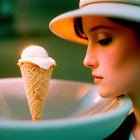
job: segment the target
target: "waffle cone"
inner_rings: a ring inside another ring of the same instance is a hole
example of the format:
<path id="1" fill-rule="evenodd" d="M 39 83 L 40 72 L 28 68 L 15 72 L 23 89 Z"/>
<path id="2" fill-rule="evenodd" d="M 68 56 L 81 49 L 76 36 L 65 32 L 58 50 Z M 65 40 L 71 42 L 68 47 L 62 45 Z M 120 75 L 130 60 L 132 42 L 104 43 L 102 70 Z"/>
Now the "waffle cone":
<path id="1" fill-rule="evenodd" d="M 26 63 L 19 64 L 20 68 L 24 82 L 26 92 L 29 106 L 33 121 L 37 121 L 40 120 L 41 115 L 43 110 L 44 103 L 46 98 L 46 94 L 48 89 L 49 82 L 52 74 L 53 66 L 48 69 L 49 70 L 44 70 L 42 69 L 38 66 L 32 63 L 30 63 L 24 62 Z"/>

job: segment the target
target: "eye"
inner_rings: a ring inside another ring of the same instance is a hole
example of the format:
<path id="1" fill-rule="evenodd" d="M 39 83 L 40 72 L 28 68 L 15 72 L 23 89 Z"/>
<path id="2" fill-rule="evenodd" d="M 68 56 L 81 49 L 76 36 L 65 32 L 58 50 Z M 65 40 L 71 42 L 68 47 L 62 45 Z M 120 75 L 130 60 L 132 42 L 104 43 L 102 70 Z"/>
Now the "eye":
<path id="1" fill-rule="evenodd" d="M 108 39 L 102 39 L 97 41 L 100 45 L 104 46 L 109 44 L 112 40 L 111 38 L 106 38 Z"/>

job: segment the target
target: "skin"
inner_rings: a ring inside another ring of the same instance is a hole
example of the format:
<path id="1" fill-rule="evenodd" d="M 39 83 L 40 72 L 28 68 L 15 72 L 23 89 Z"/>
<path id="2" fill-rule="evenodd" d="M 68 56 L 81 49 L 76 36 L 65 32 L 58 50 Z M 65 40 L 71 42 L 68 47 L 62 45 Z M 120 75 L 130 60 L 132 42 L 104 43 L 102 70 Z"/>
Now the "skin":
<path id="1" fill-rule="evenodd" d="M 137 122 L 134 127 L 133 132 L 134 136 L 140 139 L 140 136 L 138 132 L 140 132 L 140 85 L 139 87 L 140 79 L 140 44 L 137 38 L 133 29 L 123 26 L 111 21 L 108 19 L 104 17 L 93 17 L 87 16 L 89 17 L 82 17 L 83 29 L 88 39 L 89 43 L 87 48 L 87 52 L 84 61 L 84 65 L 91 68 L 93 77 L 95 77 L 95 84 L 98 84 L 98 89 L 100 96 L 105 97 L 103 98 L 110 97 L 114 97 L 127 93 L 130 98 L 132 99 L 134 106 L 134 113 L 136 117 Z"/>

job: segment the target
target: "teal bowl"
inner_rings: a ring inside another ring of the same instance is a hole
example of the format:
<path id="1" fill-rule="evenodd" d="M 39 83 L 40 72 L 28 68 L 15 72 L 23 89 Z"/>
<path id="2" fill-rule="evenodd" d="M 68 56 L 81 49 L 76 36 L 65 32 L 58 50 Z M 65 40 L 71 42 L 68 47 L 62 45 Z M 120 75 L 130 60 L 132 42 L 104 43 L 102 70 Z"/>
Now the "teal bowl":
<path id="1" fill-rule="evenodd" d="M 122 123 L 129 113 L 132 107 L 132 103 L 130 99 L 127 95 L 123 95 L 119 97 L 115 98 L 110 98 L 102 99 L 98 94 L 97 85 L 87 83 L 70 81 L 66 80 L 52 79 L 50 83 L 45 104 L 44 107 L 42 116 L 40 121 L 36 123 L 32 121 L 24 89 L 23 80 L 20 78 L 8 78 L 6 79 L 1 79 L 0 82 L 0 140 L 10 140 L 8 139 L 17 140 L 23 140 L 27 139 L 40 140 L 88 140 L 92 139 L 97 140 L 101 140 L 108 136 L 116 130 Z"/>

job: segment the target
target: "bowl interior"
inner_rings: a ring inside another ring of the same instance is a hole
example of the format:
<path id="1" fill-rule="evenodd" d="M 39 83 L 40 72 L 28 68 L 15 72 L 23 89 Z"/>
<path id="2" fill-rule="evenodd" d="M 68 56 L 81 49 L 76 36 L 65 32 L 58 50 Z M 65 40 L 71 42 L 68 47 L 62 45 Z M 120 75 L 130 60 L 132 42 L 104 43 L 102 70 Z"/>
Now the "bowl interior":
<path id="1" fill-rule="evenodd" d="M 41 120 L 51 120 L 64 119 L 76 117 L 80 117 L 100 114 L 104 112 L 110 111 L 115 109 L 119 106 L 121 102 L 121 98 L 117 98 L 113 99 L 112 98 L 104 99 L 99 96 L 97 90 L 97 86 L 92 84 L 62 80 L 52 79 L 50 83 L 42 115 Z M 22 78 L 11 78 L 7 79 L 1 79 L 0 82 L 0 118 L 6 120 L 32 120 L 31 117 L 27 100 L 23 82 Z"/>

